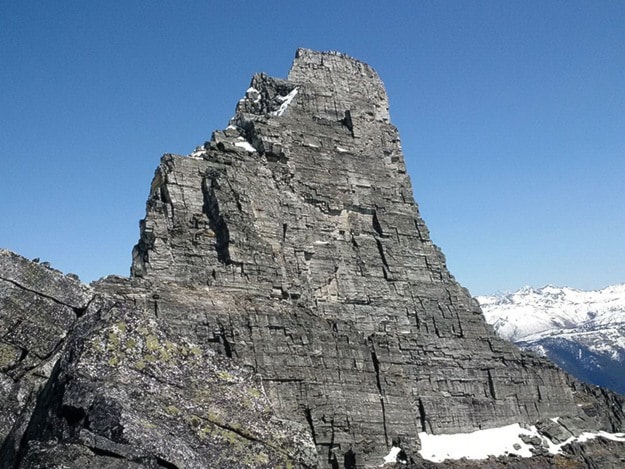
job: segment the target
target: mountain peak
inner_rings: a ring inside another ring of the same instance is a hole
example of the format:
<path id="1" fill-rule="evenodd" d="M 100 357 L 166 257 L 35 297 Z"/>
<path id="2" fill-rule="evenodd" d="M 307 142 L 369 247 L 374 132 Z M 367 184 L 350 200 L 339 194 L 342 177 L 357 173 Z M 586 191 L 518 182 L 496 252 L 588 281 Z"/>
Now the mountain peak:
<path id="1" fill-rule="evenodd" d="M 586 291 L 565 287 L 546 286 L 537 290 L 522 288 L 513 294 L 503 296 L 477 297 L 487 321 L 492 324 L 499 335 L 527 349 L 537 351 L 553 360 L 563 368 L 586 381 L 606 386 L 620 392 L 625 392 L 625 384 L 622 380 L 625 370 L 622 365 L 625 354 L 625 287 L 621 284 L 591 291 Z"/>
<path id="2" fill-rule="evenodd" d="M 188 156 L 164 154 L 155 172 L 133 256 L 131 278 L 107 277 L 93 286 L 96 297 L 72 310 L 46 295 L 42 280 L 56 279 L 40 265 L 1 259 L 3 275 L 0 286 L 7 295 L 1 329 L 21 332 L 0 338 L 0 361 L 2 405 L 9 417 L 0 420 L 5 439 L 0 459 L 20 469 L 79 463 L 91 467 L 229 467 L 366 468 L 394 462 L 433 468 L 448 437 L 467 442 L 465 433 L 490 430 L 507 440 L 479 454 L 502 457 L 483 464 L 501 468 L 518 456 L 528 457 L 526 467 L 553 466 L 561 457 L 577 462 L 579 453 L 553 443 L 570 439 L 583 447 L 585 461 L 593 456 L 593 446 L 584 442 L 582 435 L 623 430 L 622 398 L 587 388 L 550 363 L 497 337 L 471 296 L 449 273 L 442 252 L 432 242 L 414 199 L 397 130 L 389 121 L 387 96 L 380 78 L 370 66 L 342 54 L 318 52 L 299 50 L 287 80 L 256 73 L 230 124 Z M 27 333 L 32 309 L 45 316 L 47 348 Z M 475 457 L 475 452 L 456 451 L 449 458 Z M 517 437 L 521 427 L 529 428 L 522 441 Z"/>
<path id="3" fill-rule="evenodd" d="M 388 111 L 388 100 L 384 86 L 376 71 L 365 63 L 338 52 L 318 52 L 307 49 L 299 49 L 294 60 L 288 75 L 288 80 L 294 83 L 307 84 L 312 87 L 315 102 L 314 109 L 308 107 L 314 116 L 318 113 L 340 119 L 345 118 L 345 111 L 349 111 L 352 117 L 367 118 L 388 122 L 390 118 Z"/>

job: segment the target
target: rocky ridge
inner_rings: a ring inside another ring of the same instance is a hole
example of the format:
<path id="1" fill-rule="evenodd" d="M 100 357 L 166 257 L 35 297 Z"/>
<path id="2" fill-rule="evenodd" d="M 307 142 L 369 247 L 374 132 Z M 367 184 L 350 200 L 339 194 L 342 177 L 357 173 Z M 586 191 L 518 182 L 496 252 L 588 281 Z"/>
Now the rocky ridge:
<path id="1" fill-rule="evenodd" d="M 125 304 L 113 296 L 108 297 L 60 273 L 0 249 L 2 333 L 0 371 L 2 399 L 2 446 L 0 450 L 0 468 L 79 468 L 268 467 L 313 467 L 316 458 L 314 446 L 307 429 L 296 423 L 277 418 L 257 376 L 227 359 L 176 334 L 156 319 L 152 311 Z"/>
<path id="2" fill-rule="evenodd" d="M 37 276 L 7 282 L 1 319 L 30 318 L 30 306 L 13 300 L 17 283 L 39 300 L 50 296 L 48 283 L 69 282 L 64 294 L 85 299 L 70 307 L 64 328 L 54 336 L 54 354 L 44 353 L 27 375 L 11 375 L 25 353 L 28 358 L 39 343 L 13 343 L 13 332 L 3 334 L 3 389 L 7 396 L 5 438 L 0 454 L 5 467 L 301 467 L 356 468 L 403 462 L 414 467 L 457 467 L 458 462 L 428 462 L 419 434 L 444 435 L 519 424 L 536 429 L 532 458 L 498 457 L 475 463 L 475 467 L 554 467 L 564 461 L 571 467 L 591 467 L 595 460 L 618 468 L 625 451 L 623 443 L 599 437 L 587 443 L 576 438 L 584 432 L 623 432 L 623 401 L 619 396 L 580 384 L 546 360 L 521 350 L 496 336 L 473 299 L 448 272 L 443 254 L 431 241 L 412 194 L 397 131 L 390 123 L 386 91 L 372 67 L 344 55 L 299 49 L 287 80 L 255 74 L 229 125 L 189 155 L 165 155 L 155 173 L 138 244 L 134 249 L 130 278 L 108 277 L 88 286 L 3 251 L 1 271 L 36 271 Z M 36 308 L 43 324 L 55 324 L 55 301 Z M 547 441 L 569 441 L 558 456 L 550 453 Z M 41 378 L 29 378 L 45 368 Z"/>

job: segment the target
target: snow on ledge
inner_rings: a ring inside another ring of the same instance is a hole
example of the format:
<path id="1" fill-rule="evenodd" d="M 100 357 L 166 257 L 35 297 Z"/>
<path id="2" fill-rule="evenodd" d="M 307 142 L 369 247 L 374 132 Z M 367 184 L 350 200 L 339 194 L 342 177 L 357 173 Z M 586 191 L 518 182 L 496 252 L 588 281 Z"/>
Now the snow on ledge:
<path id="1" fill-rule="evenodd" d="M 249 152 L 256 152 L 256 150 L 249 142 L 245 141 L 238 141 L 234 143 L 235 146 L 240 147 L 244 149 Z"/>
<path id="2" fill-rule="evenodd" d="M 296 87 L 284 97 L 280 96 L 276 99 L 283 101 L 282 102 L 278 110 L 270 113 L 271 116 L 278 116 L 276 117 L 282 116 L 297 93 L 298 88 Z"/>
<path id="3" fill-rule="evenodd" d="M 249 87 L 246 91 L 246 97 L 247 99 L 251 99 L 254 103 L 258 103 L 260 101 L 261 97 L 260 92 L 256 89 L 253 87 Z"/>
<path id="4" fill-rule="evenodd" d="M 559 451 L 561 447 L 574 441 L 583 442 L 594 439 L 598 437 L 602 437 L 606 439 L 621 442 L 625 442 L 625 433 L 611 433 L 603 431 L 596 432 L 598 433 L 585 432 L 581 434 L 577 437 L 572 437 L 568 439 L 563 443 L 558 445 L 554 445 Z M 551 446 L 550 451 L 551 453 Z"/>
<path id="5" fill-rule="evenodd" d="M 459 459 L 465 457 L 469 459 L 485 459 L 491 456 L 498 456 L 508 454 L 516 454 L 522 457 L 531 457 L 530 446 L 522 441 L 519 437 L 520 434 L 532 435 L 538 434 L 523 428 L 518 424 L 513 424 L 507 426 L 476 431 L 471 433 L 433 435 L 423 432 L 418 434 L 422 447 L 419 453 L 425 459 L 435 462 L 441 462 L 447 459 Z"/>
<path id="6" fill-rule="evenodd" d="M 586 432 L 576 437 L 572 437 L 560 444 L 555 444 L 543 435 L 539 434 L 535 426 L 524 428 L 517 424 L 506 426 L 476 431 L 471 433 L 433 435 L 423 432 L 418 433 L 421 443 L 421 448 L 419 452 L 422 457 L 433 462 L 441 462 L 447 459 L 485 459 L 491 456 L 501 456 L 509 454 L 514 454 L 521 457 L 530 457 L 534 454 L 530 450 L 534 447 L 522 441 L 519 435 L 535 436 L 540 438 L 545 446 L 552 455 L 560 453 L 562 447 L 574 441 L 582 442 L 599 437 L 625 442 L 625 433 L 619 433 L 613 434 L 602 431 L 595 433 Z"/>
<path id="7" fill-rule="evenodd" d="M 199 146 L 195 148 L 195 150 L 191 153 L 186 156 L 193 159 L 203 159 L 203 156 L 207 153 L 206 149 L 202 146 Z"/>
<path id="8" fill-rule="evenodd" d="M 387 465 L 385 464 L 397 463 L 397 457 L 401 451 L 400 447 L 393 446 L 390 451 L 388 455 L 384 457 L 384 464 Z"/>

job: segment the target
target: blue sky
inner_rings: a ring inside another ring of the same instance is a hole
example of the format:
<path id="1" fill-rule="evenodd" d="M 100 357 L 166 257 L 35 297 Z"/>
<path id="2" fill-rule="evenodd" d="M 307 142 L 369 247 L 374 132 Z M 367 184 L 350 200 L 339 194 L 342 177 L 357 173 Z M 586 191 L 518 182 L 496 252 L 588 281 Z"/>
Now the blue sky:
<path id="1" fill-rule="evenodd" d="M 387 86 L 392 121 L 399 129 L 416 199 L 434 240 L 445 252 L 450 270 L 474 295 L 550 283 L 588 289 L 625 282 L 625 28 L 625 3 L 618 1 L 579 2 L 575 1 L 314 1 L 218 2 L 182 1 L 0 1 L 0 197 L 3 214 L 0 224 L 0 246 L 51 262 L 53 266 L 89 281 L 111 273 L 127 275 L 152 176 L 163 152 L 187 154 L 210 137 L 212 130 L 224 128 L 255 71 L 285 78 L 297 47 L 341 51 L 373 65 Z"/>

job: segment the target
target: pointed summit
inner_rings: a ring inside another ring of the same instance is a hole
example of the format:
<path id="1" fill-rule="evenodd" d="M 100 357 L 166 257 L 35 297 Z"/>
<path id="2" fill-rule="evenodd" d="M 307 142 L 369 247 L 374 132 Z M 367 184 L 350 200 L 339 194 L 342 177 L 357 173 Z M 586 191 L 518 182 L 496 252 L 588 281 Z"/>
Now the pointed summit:
<path id="1" fill-rule="evenodd" d="M 129 279 L 110 277 L 96 283 L 88 303 L 69 309 L 41 286 L 60 281 L 42 266 L 0 255 L 4 273 L 0 285 L 8 298 L 0 329 L 8 331 L 0 341 L 0 405 L 7 413 L 0 426 L 4 437 L 0 460 L 19 469 L 59 466 L 204 468 L 208 467 L 356 469 L 402 462 L 413 468 L 432 467 L 446 457 L 443 467 L 465 466 L 464 457 L 499 455 L 473 467 L 621 467 L 624 422 L 622 397 L 580 384 L 545 359 L 524 352 L 493 334 L 477 303 L 448 271 L 443 254 L 432 242 L 414 200 L 397 130 L 389 121 L 388 102 L 382 83 L 371 67 L 344 55 L 299 49 L 287 80 L 255 74 L 228 126 L 187 156 L 166 154 L 154 174 Z M 41 338 L 28 335 L 29 313 L 33 309 L 50 324 L 64 311 L 64 326 L 41 348 Z M 484 452 L 465 452 L 468 432 L 498 429 L 476 434 L 481 441 L 496 433 L 505 444 L 484 446 Z M 68 290 L 82 292 L 82 287 L 73 279 Z M 588 432 L 598 443 L 587 442 Z"/>
<path id="2" fill-rule="evenodd" d="M 344 110 L 350 110 L 352 115 L 359 118 L 379 120 L 385 122 L 389 122 L 388 99 L 384 86 L 377 73 L 372 67 L 347 55 L 336 52 L 318 52 L 307 49 L 298 49 L 288 76 L 288 81 L 310 85 L 315 91 L 316 112 L 322 109 L 338 119 L 344 118 Z"/>
<path id="3" fill-rule="evenodd" d="M 420 431 L 431 434 L 454 433 L 514 424 L 530 424 L 563 416 L 597 429 L 610 427 L 608 414 L 585 415 L 583 410 L 595 398 L 587 396 L 550 362 L 525 353 L 495 335 L 468 292 L 448 272 L 443 254 L 433 245 L 413 197 L 397 131 L 389 122 L 387 94 L 376 72 L 367 65 L 340 53 L 299 49 L 287 80 L 256 74 L 228 129 L 216 132 L 196 158 L 166 155 L 157 171 L 133 262 L 133 276 L 149 280 L 159 294 L 158 317 L 198 340 L 250 366 L 261 376 L 280 413 L 309 426 L 314 436 L 320 461 L 341 461 L 352 456 L 358 465 L 379 465 L 396 440 L 407 455 L 417 459 Z"/>

